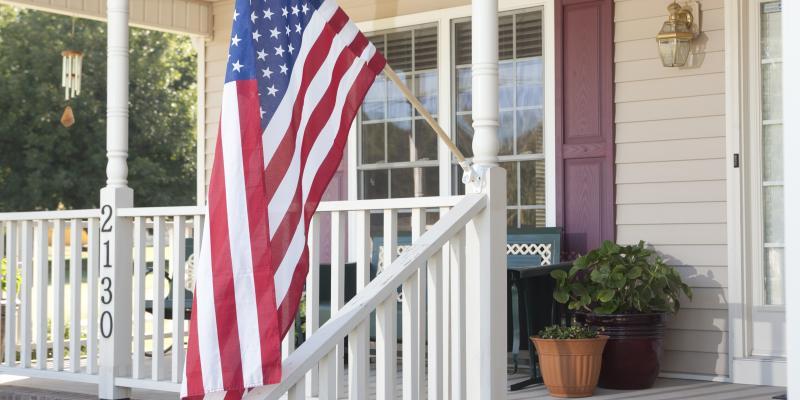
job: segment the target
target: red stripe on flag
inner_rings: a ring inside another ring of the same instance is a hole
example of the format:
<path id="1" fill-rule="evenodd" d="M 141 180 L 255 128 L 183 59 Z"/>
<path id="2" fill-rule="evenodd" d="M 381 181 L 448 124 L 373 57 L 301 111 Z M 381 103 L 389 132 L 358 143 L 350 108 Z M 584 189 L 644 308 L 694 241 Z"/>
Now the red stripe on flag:
<path id="1" fill-rule="evenodd" d="M 186 368 L 185 372 L 186 386 L 187 390 L 185 399 L 191 396 L 196 396 L 204 394 L 204 389 L 202 373 L 201 361 L 198 342 L 197 323 L 197 318 L 195 317 L 199 312 L 197 298 L 198 292 L 195 288 L 192 306 L 193 316 L 190 321 L 189 337 L 186 354 Z M 195 245 L 199 248 L 200 244 L 198 243 Z"/>
<path id="2" fill-rule="evenodd" d="M 209 213 L 211 264 L 214 292 L 214 303 L 216 314 L 216 323 L 223 383 L 225 389 L 243 389 L 243 380 L 242 367 L 235 299 L 235 292 L 231 259 L 228 225 L 221 129 L 219 129 L 209 189 L 208 212 Z"/>
<path id="3" fill-rule="evenodd" d="M 358 109 L 375 78 L 374 68 L 385 61 L 382 56 L 376 55 L 359 73 L 346 98 L 346 106 L 343 108 L 340 127 L 330 151 L 321 165 L 309 190 L 309 195 L 304 207 L 304 223 L 307 231 L 311 219 L 326 188 L 342 159 L 349 129 Z M 299 302 L 308 268 L 308 255 L 306 247 L 295 271 L 285 300 L 279 305 L 278 313 L 281 318 L 282 331 L 287 333 L 288 329 L 285 318 L 293 318 L 299 306 Z"/>
<path id="4" fill-rule="evenodd" d="M 257 80 L 246 80 L 236 82 L 241 137 L 242 157 L 250 235 L 250 242 L 253 270 L 253 276 L 256 300 L 259 335 L 261 339 L 261 359 L 263 379 L 264 384 L 279 383 L 281 375 L 280 333 L 272 328 L 278 324 L 274 282 L 274 268 L 270 263 L 269 234 L 266 202 L 264 202 L 265 188 L 263 169 L 263 143 L 261 137 L 260 114 Z"/>

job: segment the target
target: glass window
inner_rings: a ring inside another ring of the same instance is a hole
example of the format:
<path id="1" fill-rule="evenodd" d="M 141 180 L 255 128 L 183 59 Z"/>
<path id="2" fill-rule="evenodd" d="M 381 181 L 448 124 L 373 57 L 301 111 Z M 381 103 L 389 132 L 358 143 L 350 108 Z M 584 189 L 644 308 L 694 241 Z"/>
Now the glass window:
<path id="1" fill-rule="evenodd" d="M 762 238 L 765 304 L 776 305 L 784 304 L 784 218 L 783 175 L 783 134 L 782 111 L 782 65 L 781 42 L 781 3 L 777 1 L 762 3 L 760 9 L 760 48 L 761 133 L 760 140 L 761 176 L 759 188 L 762 202 L 761 218 L 762 224 Z"/>
<path id="2" fill-rule="evenodd" d="M 515 228 L 545 226 L 545 172 L 543 125 L 544 81 L 542 15 L 541 10 L 526 11 L 502 15 L 499 19 L 499 92 L 500 124 L 498 132 L 500 144 L 499 158 L 508 175 L 508 225 Z M 472 137 L 471 22 L 466 20 L 457 22 L 453 25 L 454 45 L 454 135 L 456 144 L 467 157 L 472 157 Z M 464 193 L 464 187 L 460 180 L 463 171 L 454 163 L 453 170 L 454 193 Z"/>
<path id="3" fill-rule="evenodd" d="M 438 142 L 434 132 L 404 97 L 399 89 L 382 74 L 376 80 L 367 95 L 361 110 L 358 126 L 359 150 L 358 163 L 359 199 L 415 197 L 439 195 Z M 437 28 L 433 27 L 420 27 L 406 30 L 388 32 L 374 35 L 369 38 L 385 56 L 389 65 L 436 118 L 438 111 Z"/>

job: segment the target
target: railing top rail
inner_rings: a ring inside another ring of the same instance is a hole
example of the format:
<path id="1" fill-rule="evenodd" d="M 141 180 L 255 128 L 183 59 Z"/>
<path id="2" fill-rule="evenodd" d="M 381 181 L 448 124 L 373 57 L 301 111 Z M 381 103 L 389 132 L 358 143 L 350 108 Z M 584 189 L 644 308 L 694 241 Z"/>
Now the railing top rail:
<path id="1" fill-rule="evenodd" d="M 120 217 L 141 217 L 164 216 L 188 216 L 203 215 L 205 212 L 205 207 L 201 206 L 176 206 L 172 207 L 143 207 L 121 208 L 117 211 Z"/>
<path id="2" fill-rule="evenodd" d="M 259 388 L 247 394 L 246 399 L 278 399 L 294 385 L 315 365 L 339 343 L 360 323 L 364 321 L 377 306 L 391 296 L 396 294 L 396 289 L 400 286 L 428 259 L 459 231 L 486 206 L 486 194 L 470 194 L 462 197 L 452 210 L 445 214 L 407 250 L 363 289 L 356 294 L 333 318 L 328 321 L 283 362 L 283 380 L 275 385 Z"/>
<path id="3" fill-rule="evenodd" d="M 346 211 L 380 210 L 389 209 L 433 208 L 444 207 L 452 207 L 459 203 L 466 196 L 440 196 L 436 197 L 424 197 L 406 198 L 384 199 L 377 199 L 350 201 L 333 201 L 321 202 L 316 210 L 319 212 Z"/>
<path id="4" fill-rule="evenodd" d="M 82 209 L 78 210 L 66 210 L 44 211 L 14 212 L 0 213 L 0 221 L 13 221 L 36 220 L 74 219 L 99 218 L 100 214 L 99 209 Z"/>

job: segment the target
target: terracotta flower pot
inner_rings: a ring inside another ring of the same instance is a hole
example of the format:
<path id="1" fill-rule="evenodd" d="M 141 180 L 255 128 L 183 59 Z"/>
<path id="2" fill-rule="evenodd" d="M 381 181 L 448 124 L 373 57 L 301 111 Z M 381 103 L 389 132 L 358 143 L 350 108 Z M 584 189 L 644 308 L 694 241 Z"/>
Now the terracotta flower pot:
<path id="1" fill-rule="evenodd" d="M 603 355 L 603 366 L 598 385 L 603 388 L 628 390 L 637 389 L 646 389 L 652 387 L 659 374 L 662 355 L 666 316 L 666 313 L 636 314 L 620 314 L 602 315 L 578 313 L 576 318 L 580 323 L 600 329 L 608 336 L 609 340 Z"/>
<path id="2" fill-rule="evenodd" d="M 544 339 L 537 337 L 531 337 L 537 351 L 541 370 L 545 385 L 552 396 L 557 397 L 587 397 L 593 395 L 600 373 L 603 350 L 608 339 L 607 335 L 591 339 Z"/>

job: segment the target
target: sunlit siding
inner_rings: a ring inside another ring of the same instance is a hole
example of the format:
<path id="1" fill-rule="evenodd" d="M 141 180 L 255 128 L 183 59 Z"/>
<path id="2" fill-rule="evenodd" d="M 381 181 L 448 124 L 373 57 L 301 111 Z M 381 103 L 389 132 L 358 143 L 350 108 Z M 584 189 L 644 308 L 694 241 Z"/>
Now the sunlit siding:
<path id="1" fill-rule="evenodd" d="M 665 347 L 664 372 L 710 375 L 725 375 L 729 374 L 727 361 L 728 343 L 725 149 L 725 104 L 723 0 L 706 0 L 702 2 L 702 50 L 692 56 L 691 65 L 683 68 L 666 68 L 661 66 L 654 37 L 666 17 L 667 0 L 615 0 L 615 88 L 617 237 L 619 242 L 636 243 L 641 239 L 653 244 L 671 264 L 676 266 L 695 291 L 694 302 L 684 301 L 682 311 L 670 321 Z"/>

